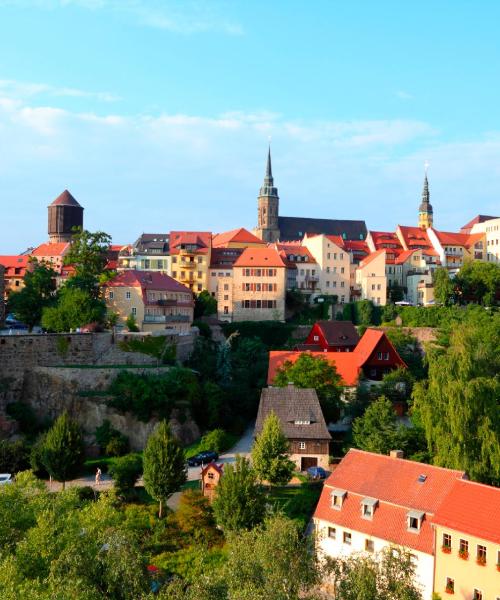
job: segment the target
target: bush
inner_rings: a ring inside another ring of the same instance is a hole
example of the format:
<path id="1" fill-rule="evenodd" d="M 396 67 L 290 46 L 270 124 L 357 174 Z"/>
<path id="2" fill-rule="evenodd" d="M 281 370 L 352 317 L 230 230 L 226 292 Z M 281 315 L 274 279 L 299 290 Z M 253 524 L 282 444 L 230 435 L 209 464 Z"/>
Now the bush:
<path id="1" fill-rule="evenodd" d="M 200 444 L 200 451 L 208 450 L 212 450 L 218 453 L 224 452 L 229 449 L 234 441 L 233 437 L 228 435 L 223 429 L 218 428 L 208 432 L 202 437 Z"/>
<path id="2" fill-rule="evenodd" d="M 39 430 L 37 420 L 34 412 L 30 405 L 20 402 L 8 403 L 6 407 L 6 413 L 18 422 L 20 431 L 25 434 L 31 436 L 35 435 Z"/>
<path id="3" fill-rule="evenodd" d="M 137 322 L 135 316 L 131 313 L 127 318 L 125 323 L 129 332 L 139 332 L 139 327 L 137 326 Z"/>
<path id="4" fill-rule="evenodd" d="M 112 437 L 108 443 L 105 448 L 105 452 L 107 456 L 115 457 L 119 457 L 124 455 L 128 453 L 130 449 L 128 437 L 120 433 Z"/>
<path id="5" fill-rule="evenodd" d="M 43 448 L 45 440 L 45 434 L 41 434 L 32 446 L 30 451 L 29 460 L 30 466 L 34 473 L 39 477 L 47 477 L 48 473 L 45 467 L 42 462 Z"/>
<path id="6" fill-rule="evenodd" d="M 0 440 L 0 472 L 9 473 L 16 473 L 25 470 L 29 468 L 29 453 L 27 448 L 21 440 L 14 441 Z"/>
<path id="7" fill-rule="evenodd" d="M 134 488 L 136 482 L 142 472 L 142 460 L 140 456 L 136 454 L 131 454 L 113 459 L 110 464 L 108 471 L 110 475 L 114 480 L 114 484 L 117 494 L 123 496 L 129 494 Z"/>
<path id="8" fill-rule="evenodd" d="M 129 443 L 128 438 L 112 426 L 109 420 L 105 419 L 101 426 L 97 427 L 94 434 L 96 442 L 100 446 L 101 453 L 104 453 L 108 456 L 116 457 L 121 456 L 129 452 Z"/>

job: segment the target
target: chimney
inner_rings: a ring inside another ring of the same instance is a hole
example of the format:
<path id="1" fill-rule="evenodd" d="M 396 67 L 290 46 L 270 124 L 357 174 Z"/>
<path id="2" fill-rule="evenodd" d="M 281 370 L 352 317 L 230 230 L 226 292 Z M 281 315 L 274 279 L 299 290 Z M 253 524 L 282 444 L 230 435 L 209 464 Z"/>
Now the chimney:
<path id="1" fill-rule="evenodd" d="M 389 454 L 390 457 L 394 459 L 400 459 L 404 458 L 404 452 L 401 450 L 391 450 Z"/>

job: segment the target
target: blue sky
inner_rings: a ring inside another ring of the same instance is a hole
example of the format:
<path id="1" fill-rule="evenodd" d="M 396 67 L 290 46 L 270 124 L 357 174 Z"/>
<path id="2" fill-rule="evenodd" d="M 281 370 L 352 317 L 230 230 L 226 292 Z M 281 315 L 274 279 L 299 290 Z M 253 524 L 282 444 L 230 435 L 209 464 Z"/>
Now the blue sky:
<path id="1" fill-rule="evenodd" d="M 370 229 L 394 229 L 397 224 L 414 224 L 420 199 L 424 163 L 427 159 L 436 227 L 452 231 L 477 214 L 500 214 L 500 45 L 498 41 L 500 2 L 448 0 L 415 2 L 311 0 L 240 1 L 72 0 L 0 0 L 0 254 L 18 251 L 46 240 L 46 205 L 66 187 L 85 207 L 86 228 L 109 231 L 117 244 L 133 241 L 141 232 L 180 229 L 225 230 L 256 225 L 256 198 L 263 175 L 268 139 L 272 138 L 273 165 L 282 215 L 365 219 Z"/>

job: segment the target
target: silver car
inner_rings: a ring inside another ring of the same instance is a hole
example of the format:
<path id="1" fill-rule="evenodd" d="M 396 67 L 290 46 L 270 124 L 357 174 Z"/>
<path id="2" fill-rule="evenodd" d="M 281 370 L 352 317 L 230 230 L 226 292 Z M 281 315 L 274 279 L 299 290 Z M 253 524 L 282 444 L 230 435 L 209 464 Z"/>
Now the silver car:
<path id="1" fill-rule="evenodd" d="M 0 472 L 0 485 L 11 484 L 12 482 L 12 475 L 9 473 L 5 473 L 1 474 Z"/>

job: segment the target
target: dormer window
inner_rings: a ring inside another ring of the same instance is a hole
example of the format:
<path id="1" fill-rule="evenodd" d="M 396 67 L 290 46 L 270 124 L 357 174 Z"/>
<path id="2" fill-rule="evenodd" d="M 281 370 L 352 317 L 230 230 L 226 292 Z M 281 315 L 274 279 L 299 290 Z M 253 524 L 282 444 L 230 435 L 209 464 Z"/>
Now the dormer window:
<path id="1" fill-rule="evenodd" d="M 419 532 L 421 528 L 422 523 L 425 513 L 420 511 L 412 510 L 407 513 L 407 525 L 408 531 L 415 532 Z"/>
<path id="2" fill-rule="evenodd" d="M 331 493 L 331 508 L 337 510 L 341 510 L 344 501 L 347 495 L 347 491 L 340 489 L 333 489 Z"/>
<path id="3" fill-rule="evenodd" d="M 361 502 L 361 516 L 366 519 L 372 519 L 376 507 L 378 503 L 378 499 L 366 497 Z"/>

